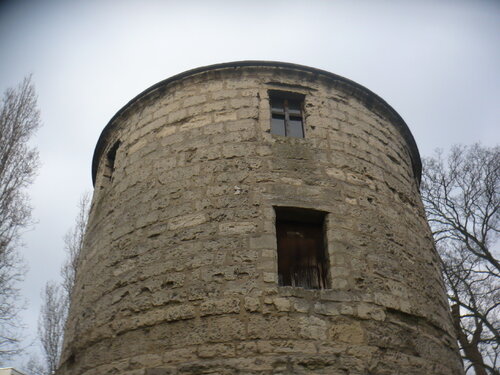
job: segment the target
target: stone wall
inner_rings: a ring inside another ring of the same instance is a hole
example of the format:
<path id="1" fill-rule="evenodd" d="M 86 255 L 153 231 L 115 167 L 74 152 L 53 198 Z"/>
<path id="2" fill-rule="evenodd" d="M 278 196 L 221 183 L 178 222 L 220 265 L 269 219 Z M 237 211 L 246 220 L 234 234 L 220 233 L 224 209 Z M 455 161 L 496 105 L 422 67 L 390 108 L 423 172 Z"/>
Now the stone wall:
<path id="1" fill-rule="evenodd" d="M 130 102 L 108 125 L 98 146 L 94 197 L 67 328 L 60 375 L 122 374 L 126 375 L 201 374 L 329 374 L 358 375 L 463 374 L 451 323 L 436 254 L 418 192 L 418 151 L 410 146 L 406 126 L 379 97 L 358 85 L 312 69 L 282 65 L 242 66 L 235 65 L 204 69 L 157 86 Z M 275 217 L 274 206 L 309 208 L 327 212 L 326 229 L 331 289 L 315 290 L 278 286 Z M 305 139 L 270 135 L 269 89 L 305 94 Z M 108 151 L 119 142 L 112 172 L 107 165 Z"/>

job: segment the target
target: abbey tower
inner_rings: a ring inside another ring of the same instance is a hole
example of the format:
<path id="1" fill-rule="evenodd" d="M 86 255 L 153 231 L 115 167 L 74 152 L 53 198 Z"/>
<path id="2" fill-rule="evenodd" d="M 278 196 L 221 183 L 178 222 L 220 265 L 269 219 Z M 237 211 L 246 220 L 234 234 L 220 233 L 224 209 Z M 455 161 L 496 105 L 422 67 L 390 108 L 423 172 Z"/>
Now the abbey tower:
<path id="1" fill-rule="evenodd" d="M 416 144 L 405 122 L 385 101 L 361 85 L 331 73 L 304 66 L 277 62 L 245 61 L 198 68 L 164 80 L 135 97 L 113 117 L 100 136 L 93 159 L 94 196 L 68 322 L 60 375 L 312 374 L 371 375 L 463 375 L 439 268 L 439 262 L 419 195 L 421 164 Z"/>

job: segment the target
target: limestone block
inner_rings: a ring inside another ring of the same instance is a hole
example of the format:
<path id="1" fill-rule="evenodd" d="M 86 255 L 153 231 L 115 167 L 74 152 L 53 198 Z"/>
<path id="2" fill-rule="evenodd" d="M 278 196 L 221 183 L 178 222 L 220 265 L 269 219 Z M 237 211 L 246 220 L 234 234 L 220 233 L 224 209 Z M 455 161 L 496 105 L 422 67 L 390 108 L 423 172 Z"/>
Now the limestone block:
<path id="1" fill-rule="evenodd" d="M 339 303 L 331 302 L 316 302 L 314 306 L 314 312 L 321 315 L 333 316 L 340 315 L 340 305 Z"/>
<path id="2" fill-rule="evenodd" d="M 306 339 L 321 340 L 326 339 L 327 335 L 327 323 L 323 320 L 314 316 L 309 316 L 299 318 L 300 336 Z"/>
<path id="3" fill-rule="evenodd" d="M 275 273 L 267 272 L 263 272 L 263 278 L 264 282 L 269 283 L 276 283 L 277 277 Z"/>
<path id="4" fill-rule="evenodd" d="M 295 311 L 302 313 L 307 313 L 309 312 L 311 308 L 311 304 L 307 301 L 302 299 L 294 299 L 293 302 L 293 306 Z"/>
<path id="5" fill-rule="evenodd" d="M 168 122 L 169 124 L 173 124 L 181 121 L 185 119 L 188 115 L 187 110 L 183 108 L 169 113 L 167 117 L 168 118 Z"/>
<path id="6" fill-rule="evenodd" d="M 206 95 L 197 95 L 195 96 L 191 96 L 185 99 L 184 98 L 183 105 L 185 107 L 193 106 L 195 105 L 199 105 L 206 102 L 207 98 L 206 99 Z"/>
<path id="7" fill-rule="evenodd" d="M 377 306 L 370 304 L 365 303 L 361 303 L 357 305 L 357 314 L 360 318 L 367 319 L 372 319 L 378 321 L 383 321 L 385 318 L 385 313 L 383 309 Z"/>
<path id="8" fill-rule="evenodd" d="M 277 297 L 272 300 L 272 301 L 277 310 L 282 312 L 285 311 L 290 311 L 291 309 L 291 303 L 289 299 L 287 298 Z"/>
<path id="9" fill-rule="evenodd" d="M 304 342 L 296 340 L 270 340 L 261 340 L 257 342 L 257 346 L 258 352 L 265 354 L 279 353 L 283 354 L 302 353 L 300 354 L 311 353 L 316 353 L 316 348 L 313 342 Z"/>
<path id="10" fill-rule="evenodd" d="M 179 349 L 175 349 L 167 351 L 162 355 L 162 359 L 163 363 L 168 364 L 174 364 L 188 362 L 195 360 L 197 358 L 197 354 L 190 348 L 181 348 Z"/>
<path id="11" fill-rule="evenodd" d="M 203 345 L 198 348 L 198 356 L 202 358 L 218 358 L 233 357 L 236 355 L 236 351 L 234 345 L 230 344 L 213 344 L 211 345 Z"/>
<path id="12" fill-rule="evenodd" d="M 258 298 L 250 297 L 245 297 L 244 300 L 244 306 L 247 311 L 251 312 L 255 312 L 260 310 L 261 306 L 260 301 Z"/>
<path id="13" fill-rule="evenodd" d="M 254 232 L 257 227 L 257 224 L 253 222 L 233 222 L 229 223 L 221 223 L 219 226 L 219 232 L 222 234 L 231 235 L 236 234 L 249 233 Z"/>
<path id="14" fill-rule="evenodd" d="M 237 318 L 227 316 L 222 317 L 218 317 L 211 320 L 211 324 L 208 326 L 206 339 L 210 342 L 216 343 L 221 342 L 236 341 L 245 335 L 245 326 L 243 322 Z"/>
<path id="15" fill-rule="evenodd" d="M 200 306 L 200 316 L 214 315 L 234 313 L 238 313 L 240 310 L 240 300 L 236 298 L 226 298 L 224 299 L 214 300 L 210 301 L 210 300 L 203 302 Z"/>
<path id="16" fill-rule="evenodd" d="M 211 97 L 213 100 L 228 99 L 239 96 L 239 91 L 237 90 L 232 89 L 230 90 L 225 90 L 215 91 L 211 93 Z"/>
<path id="17" fill-rule="evenodd" d="M 364 333 L 360 323 L 355 321 L 353 321 L 348 323 L 346 322 L 333 323 L 330 329 L 330 334 L 333 340 L 337 342 L 342 342 L 347 343 L 351 345 L 359 344 L 363 344 L 365 341 Z"/>
<path id="18" fill-rule="evenodd" d="M 154 367 L 159 366 L 163 363 L 162 358 L 160 355 L 154 354 L 143 354 L 143 355 L 132 357 L 129 361 L 129 365 L 132 367 Z"/>
<path id="19" fill-rule="evenodd" d="M 214 113 L 213 117 L 213 121 L 216 123 L 231 121 L 232 121 L 236 120 L 238 116 L 236 112 L 237 111 L 219 111 Z"/>
<path id="20" fill-rule="evenodd" d="M 169 229 L 171 230 L 175 230 L 181 228 L 189 227 L 198 225 L 203 223 L 206 222 L 206 216 L 203 214 L 188 214 L 190 215 L 186 215 L 172 219 L 169 224 Z"/>

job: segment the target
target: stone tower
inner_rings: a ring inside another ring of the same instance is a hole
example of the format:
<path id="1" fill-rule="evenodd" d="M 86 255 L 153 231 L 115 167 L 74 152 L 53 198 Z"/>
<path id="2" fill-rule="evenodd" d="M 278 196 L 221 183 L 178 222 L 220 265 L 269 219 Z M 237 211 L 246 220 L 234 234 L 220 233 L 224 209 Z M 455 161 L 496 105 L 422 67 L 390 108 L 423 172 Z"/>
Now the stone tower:
<path id="1" fill-rule="evenodd" d="M 325 71 L 289 63 L 245 61 L 198 68 L 164 80 L 136 96 L 116 114 L 102 132 L 95 150 L 92 173 L 95 189 L 67 327 L 60 375 L 310 374 L 379 375 L 463 374 L 441 279 L 438 259 L 419 195 L 421 164 L 416 144 L 405 122 L 383 99 L 357 83 Z"/>

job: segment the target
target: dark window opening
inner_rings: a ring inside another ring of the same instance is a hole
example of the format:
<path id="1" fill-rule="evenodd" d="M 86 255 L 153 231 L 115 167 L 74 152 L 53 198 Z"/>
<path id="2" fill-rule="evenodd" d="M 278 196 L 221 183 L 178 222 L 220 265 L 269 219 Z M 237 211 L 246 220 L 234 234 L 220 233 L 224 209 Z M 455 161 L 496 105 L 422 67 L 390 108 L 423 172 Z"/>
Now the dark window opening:
<path id="1" fill-rule="evenodd" d="M 108 152 L 106 158 L 106 166 L 104 176 L 110 178 L 110 180 L 112 176 L 115 168 L 115 162 L 117 150 L 118 149 L 120 145 L 120 141 L 117 141 L 111 148 Z"/>
<path id="2" fill-rule="evenodd" d="M 328 262 L 325 241 L 325 212 L 285 207 L 275 207 L 276 215 L 276 225 L 278 256 L 278 278 L 280 286 L 294 286 L 309 289 L 323 289 L 328 288 Z"/>
<path id="3" fill-rule="evenodd" d="M 303 109 L 304 95 L 280 92 L 270 92 L 271 122 L 271 134 L 300 138 L 304 138 L 303 115 Z"/>

